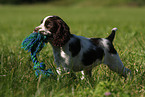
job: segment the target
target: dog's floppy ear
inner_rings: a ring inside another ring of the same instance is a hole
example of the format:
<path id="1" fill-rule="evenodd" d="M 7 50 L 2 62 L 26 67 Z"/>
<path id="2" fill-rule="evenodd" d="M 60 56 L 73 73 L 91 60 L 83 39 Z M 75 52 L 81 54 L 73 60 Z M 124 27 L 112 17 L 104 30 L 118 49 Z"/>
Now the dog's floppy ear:
<path id="1" fill-rule="evenodd" d="M 64 45 L 66 43 L 67 43 L 70 38 L 70 31 L 68 26 L 62 19 L 57 16 L 55 16 L 56 20 L 56 24 L 57 26 L 56 31 L 53 35 L 53 39 L 54 38 L 52 43 L 53 43 L 54 46 L 59 46 L 60 47 Z"/>
<path id="2" fill-rule="evenodd" d="M 117 28 L 113 28 L 112 31 L 112 33 L 105 39 L 107 39 L 112 43 L 114 39 L 116 31 L 117 31 Z"/>

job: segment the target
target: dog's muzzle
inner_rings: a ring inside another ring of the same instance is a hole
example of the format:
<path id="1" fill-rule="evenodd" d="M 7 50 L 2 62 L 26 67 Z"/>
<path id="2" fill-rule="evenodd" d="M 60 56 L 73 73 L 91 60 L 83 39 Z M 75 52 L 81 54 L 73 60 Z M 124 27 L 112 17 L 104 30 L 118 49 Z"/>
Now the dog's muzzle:
<path id="1" fill-rule="evenodd" d="M 36 27 L 33 32 L 39 33 L 38 32 L 40 28 L 38 27 Z"/>
<path id="2" fill-rule="evenodd" d="M 46 35 L 50 36 L 51 34 L 51 32 L 47 30 L 43 29 L 39 26 L 35 28 L 33 32 L 39 33 L 38 32 L 44 35 Z"/>

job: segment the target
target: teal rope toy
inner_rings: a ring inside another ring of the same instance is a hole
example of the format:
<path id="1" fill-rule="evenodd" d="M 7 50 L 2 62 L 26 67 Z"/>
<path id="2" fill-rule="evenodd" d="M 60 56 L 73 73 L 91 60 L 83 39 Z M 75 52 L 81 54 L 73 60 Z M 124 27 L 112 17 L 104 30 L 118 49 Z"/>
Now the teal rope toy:
<path id="1" fill-rule="evenodd" d="M 21 47 L 25 49 L 23 50 L 28 50 L 28 52 L 31 52 L 31 57 L 32 61 L 34 64 L 33 69 L 35 70 L 35 74 L 37 78 L 41 75 L 43 76 L 41 77 L 48 77 L 52 74 L 53 76 L 53 73 L 51 69 L 45 70 L 45 66 L 46 67 L 44 63 L 42 62 L 43 63 L 39 63 L 39 62 L 36 56 L 37 56 L 36 54 L 40 52 L 45 45 L 45 43 L 49 42 L 47 40 L 47 36 L 45 36 L 41 34 L 38 32 L 39 33 L 33 32 L 35 33 L 32 33 L 27 37 L 24 39 L 21 45 L 23 46 Z"/>

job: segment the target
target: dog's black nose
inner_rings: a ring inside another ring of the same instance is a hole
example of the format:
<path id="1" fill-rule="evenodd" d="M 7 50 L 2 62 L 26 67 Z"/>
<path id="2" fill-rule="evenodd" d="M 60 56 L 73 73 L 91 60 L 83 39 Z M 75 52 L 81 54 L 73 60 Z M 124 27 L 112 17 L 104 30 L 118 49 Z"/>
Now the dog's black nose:
<path id="1" fill-rule="evenodd" d="M 38 33 L 38 32 L 40 28 L 41 27 L 36 27 L 34 30 L 34 32 Z"/>

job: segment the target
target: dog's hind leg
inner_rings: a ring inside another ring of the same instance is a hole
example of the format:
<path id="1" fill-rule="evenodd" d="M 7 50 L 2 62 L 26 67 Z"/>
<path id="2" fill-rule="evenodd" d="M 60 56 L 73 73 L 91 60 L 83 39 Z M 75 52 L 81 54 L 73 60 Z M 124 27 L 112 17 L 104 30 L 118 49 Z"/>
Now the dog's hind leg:
<path id="1" fill-rule="evenodd" d="M 127 78 L 127 74 L 132 72 L 127 68 L 125 68 L 125 67 L 120 59 L 118 54 L 108 54 L 110 53 L 106 54 L 104 59 L 104 63 L 108 65 L 108 66 L 112 71 L 116 72 L 126 78 Z"/>
<path id="2" fill-rule="evenodd" d="M 127 77 L 127 73 L 130 72 L 131 75 L 131 71 L 129 69 L 125 68 L 125 67 L 122 62 L 117 52 L 114 47 L 112 42 L 113 42 L 115 35 L 115 31 L 116 33 L 117 28 L 113 28 L 112 31 L 112 32 L 106 39 L 102 39 L 102 46 L 104 50 L 105 55 L 104 56 L 104 64 L 107 64 L 110 69 L 115 72 L 116 72 L 121 75 L 125 77 L 126 78 Z"/>

